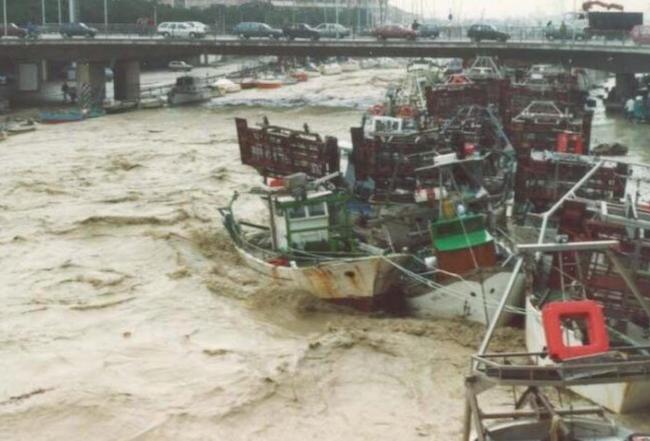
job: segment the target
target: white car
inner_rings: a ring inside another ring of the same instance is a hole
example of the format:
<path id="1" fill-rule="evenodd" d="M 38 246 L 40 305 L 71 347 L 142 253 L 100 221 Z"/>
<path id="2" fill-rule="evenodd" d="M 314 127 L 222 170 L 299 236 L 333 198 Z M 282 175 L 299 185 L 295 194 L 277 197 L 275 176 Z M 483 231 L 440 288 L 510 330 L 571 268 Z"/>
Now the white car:
<path id="1" fill-rule="evenodd" d="M 163 22 L 158 27 L 156 32 L 166 38 L 204 38 L 207 32 L 207 26 L 198 22 Z"/>
<path id="2" fill-rule="evenodd" d="M 183 71 L 188 72 L 192 70 L 193 66 L 183 61 L 172 61 L 168 64 L 168 68 L 173 71 Z"/>

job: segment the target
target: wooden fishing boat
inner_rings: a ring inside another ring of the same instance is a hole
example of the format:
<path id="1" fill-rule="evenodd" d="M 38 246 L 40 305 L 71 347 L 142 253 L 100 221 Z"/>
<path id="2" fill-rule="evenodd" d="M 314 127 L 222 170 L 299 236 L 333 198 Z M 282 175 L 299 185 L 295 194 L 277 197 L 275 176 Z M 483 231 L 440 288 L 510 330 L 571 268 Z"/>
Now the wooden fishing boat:
<path id="1" fill-rule="evenodd" d="M 265 78 L 261 79 L 256 80 L 256 87 L 260 89 L 276 89 L 282 87 L 283 83 L 282 80 L 275 78 Z"/>
<path id="2" fill-rule="evenodd" d="M 185 75 L 177 78 L 174 86 L 168 94 L 168 101 L 170 105 L 181 105 L 205 102 L 219 95 L 218 90 L 214 90 L 210 87 L 205 78 L 194 76 Z"/>
<path id="3" fill-rule="evenodd" d="M 378 307 L 393 293 L 399 272 L 394 265 L 402 263 L 408 256 L 394 253 L 384 254 L 365 247 L 354 238 L 347 205 L 350 196 L 332 186 L 324 185 L 328 180 L 338 177 L 338 173 L 315 182 L 308 182 L 306 174 L 298 173 L 273 182 L 271 187 L 257 189 L 268 209 L 269 225 L 260 225 L 237 218 L 233 205 L 238 197 L 237 193 L 228 207 L 220 209 L 224 224 L 240 256 L 248 266 L 270 280 L 285 286 L 306 291 L 323 300 L 364 310 L 370 310 Z"/>
<path id="4" fill-rule="evenodd" d="M 40 111 L 39 118 L 41 123 L 48 124 L 54 124 L 74 122 L 83 121 L 86 117 L 86 112 L 82 110 L 71 110 L 69 111 Z"/>
<path id="5" fill-rule="evenodd" d="M 239 82 L 241 89 L 253 89 L 257 87 L 257 82 L 258 81 L 253 78 L 244 78 Z"/>
<path id="6" fill-rule="evenodd" d="M 297 80 L 297 81 L 302 82 L 308 81 L 309 77 L 306 71 L 299 70 L 291 73 L 291 77 L 292 77 Z"/>
<path id="7" fill-rule="evenodd" d="M 5 130 L 8 135 L 12 136 L 32 132 L 37 130 L 37 126 L 35 122 L 30 120 L 31 121 L 15 121 L 10 123 L 5 126 Z"/>

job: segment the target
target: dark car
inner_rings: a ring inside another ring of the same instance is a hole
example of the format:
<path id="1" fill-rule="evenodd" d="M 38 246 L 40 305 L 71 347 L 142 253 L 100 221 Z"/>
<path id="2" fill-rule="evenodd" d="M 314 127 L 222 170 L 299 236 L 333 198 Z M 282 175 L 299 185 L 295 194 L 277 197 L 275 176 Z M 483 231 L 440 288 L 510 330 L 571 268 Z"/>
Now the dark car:
<path id="1" fill-rule="evenodd" d="M 285 37 L 290 40 L 293 40 L 297 38 L 310 39 L 314 41 L 318 40 L 321 36 L 319 31 L 305 23 L 301 23 L 295 25 L 284 28 L 283 31 Z"/>
<path id="2" fill-rule="evenodd" d="M 326 38 L 342 38 L 349 37 L 351 34 L 350 30 L 344 26 L 340 24 L 334 23 L 320 23 L 315 29 L 319 32 L 321 37 Z"/>
<path id="3" fill-rule="evenodd" d="M 417 37 L 417 33 L 413 30 L 400 25 L 384 25 L 378 27 L 374 29 L 373 33 L 378 39 L 383 40 L 390 38 L 402 39 L 415 40 Z"/>
<path id="4" fill-rule="evenodd" d="M 73 23 L 66 23 L 60 26 L 60 32 L 62 36 L 68 38 L 76 36 L 81 36 L 90 38 L 94 38 L 98 32 L 97 29 L 90 27 L 83 23 L 79 22 Z"/>
<path id="5" fill-rule="evenodd" d="M 474 41 L 479 42 L 483 40 L 491 40 L 505 42 L 510 38 L 510 35 L 504 32 L 497 30 L 493 25 L 479 24 L 473 24 L 468 30 L 467 35 L 470 39 Z"/>
<path id="6" fill-rule="evenodd" d="M 233 33 L 241 38 L 245 38 L 248 39 L 254 37 L 258 38 L 263 37 L 275 39 L 279 39 L 284 35 L 282 30 L 273 28 L 266 24 L 257 22 L 241 22 L 233 28 Z"/>
<path id="7" fill-rule="evenodd" d="M 434 24 L 425 23 L 425 24 L 420 25 L 418 29 L 417 28 L 417 33 L 418 37 L 423 38 L 429 38 L 433 39 L 438 38 L 440 34 L 440 30 L 438 26 Z"/>
<path id="8" fill-rule="evenodd" d="M 28 33 L 27 29 L 20 27 L 13 23 L 8 23 L 6 31 L 6 36 L 25 38 L 27 37 Z M 0 37 L 5 37 L 5 29 L 4 25 L 0 25 Z"/>

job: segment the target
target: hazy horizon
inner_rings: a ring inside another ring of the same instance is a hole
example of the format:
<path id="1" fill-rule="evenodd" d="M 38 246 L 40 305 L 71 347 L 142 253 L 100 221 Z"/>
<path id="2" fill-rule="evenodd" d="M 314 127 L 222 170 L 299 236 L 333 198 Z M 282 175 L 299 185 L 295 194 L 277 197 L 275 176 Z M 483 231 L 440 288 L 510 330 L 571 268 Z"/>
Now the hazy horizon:
<path id="1" fill-rule="evenodd" d="M 446 19 L 451 10 L 456 19 L 462 19 L 481 18 L 492 19 L 509 17 L 534 18 L 538 16 L 554 15 L 574 10 L 574 5 L 580 10 L 583 0 L 576 1 L 570 0 L 552 0 L 523 2 L 519 0 L 501 0 L 497 3 L 488 3 L 483 0 L 390 0 L 391 4 L 397 6 L 406 11 L 422 15 L 426 18 Z M 628 0 L 619 2 L 624 6 L 626 11 L 638 11 L 647 12 L 650 5 L 647 1 L 637 0 Z"/>

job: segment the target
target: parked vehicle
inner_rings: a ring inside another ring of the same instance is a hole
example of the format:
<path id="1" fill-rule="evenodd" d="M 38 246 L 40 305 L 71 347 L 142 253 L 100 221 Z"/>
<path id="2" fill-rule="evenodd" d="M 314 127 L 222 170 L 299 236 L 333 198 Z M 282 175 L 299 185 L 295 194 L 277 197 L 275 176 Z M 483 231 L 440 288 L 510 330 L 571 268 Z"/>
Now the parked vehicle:
<path id="1" fill-rule="evenodd" d="M 97 28 L 90 27 L 83 23 L 79 22 L 75 22 L 73 23 L 65 23 L 61 25 L 60 30 L 61 35 L 65 38 L 69 38 L 79 36 L 90 38 L 94 38 L 98 32 Z"/>
<path id="2" fill-rule="evenodd" d="M 293 40 L 297 38 L 308 39 L 315 41 L 319 40 L 320 36 L 321 36 L 319 31 L 304 23 L 300 23 L 295 25 L 284 28 L 283 31 L 285 37 L 290 40 Z"/>
<path id="3" fill-rule="evenodd" d="M 260 38 L 264 37 L 272 39 L 279 39 L 284 35 L 282 30 L 273 28 L 267 24 L 256 22 L 242 22 L 235 26 L 232 33 L 242 38 L 248 39 L 251 38 Z"/>
<path id="4" fill-rule="evenodd" d="M 8 23 L 6 30 L 6 36 L 22 38 L 26 38 L 28 35 L 28 30 L 25 28 L 17 26 L 15 23 Z M 5 36 L 5 26 L 0 24 L 0 38 Z"/>
<path id="5" fill-rule="evenodd" d="M 320 23 L 315 29 L 319 32 L 321 37 L 326 38 L 345 38 L 351 36 L 351 31 L 343 25 L 334 23 Z"/>
<path id="6" fill-rule="evenodd" d="M 650 26 L 641 25 L 637 25 L 630 31 L 630 36 L 634 43 L 638 45 L 645 44 L 650 44 Z"/>
<path id="7" fill-rule="evenodd" d="M 183 61 L 173 60 L 175 61 L 172 61 L 168 64 L 168 68 L 173 71 L 181 71 L 188 72 L 192 70 L 193 66 Z"/>
<path id="8" fill-rule="evenodd" d="M 420 25 L 420 26 L 417 32 L 418 37 L 423 38 L 429 38 L 433 39 L 438 38 L 440 34 L 440 30 L 438 26 L 434 24 L 430 23 L 427 23 Z"/>
<path id="9" fill-rule="evenodd" d="M 510 38 L 510 35 L 504 32 L 499 31 L 493 25 L 479 24 L 473 24 L 468 30 L 467 35 L 472 41 L 479 42 L 483 40 L 491 40 L 505 42 Z"/>
<path id="10" fill-rule="evenodd" d="M 557 40 L 573 40 L 582 41 L 590 39 L 591 35 L 586 32 L 584 28 L 577 28 L 564 26 L 564 27 L 547 26 L 544 32 L 545 38 L 550 41 Z"/>
<path id="11" fill-rule="evenodd" d="M 414 40 L 417 38 L 417 33 L 413 30 L 408 28 L 401 25 L 385 25 L 375 28 L 373 34 L 380 40 L 385 40 L 389 38 L 401 39 Z"/>
<path id="12" fill-rule="evenodd" d="M 205 37 L 207 30 L 207 26 L 198 22 L 163 22 L 158 26 L 157 33 L 166 38 L 201 38 Z"/>

